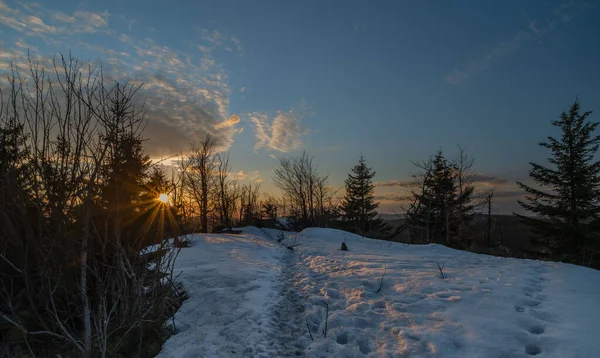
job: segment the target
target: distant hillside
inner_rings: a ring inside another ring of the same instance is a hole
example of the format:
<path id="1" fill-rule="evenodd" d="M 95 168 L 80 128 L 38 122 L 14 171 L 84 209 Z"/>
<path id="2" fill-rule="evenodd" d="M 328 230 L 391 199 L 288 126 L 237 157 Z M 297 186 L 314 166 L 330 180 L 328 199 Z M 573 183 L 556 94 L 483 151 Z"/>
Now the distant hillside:
<path id="1" fill-rule="evenodd" d="M 533 249 L 530 243 L 532 235 L 527 227 L 522 224 L 514 215 L 492 215 L 493 238 L 496 243 L 522 254 L 515 255 L 522 256 L 526 253 L 530 253 Z M 487 246 L 486 234 L 487 230 L 487 215 L 481 214 L 476 214 L 474 220 L 474 227 L 477 246 L 483 247 Z M 382 216 L 385 221 L 395 229 L 405 223 L 403 215 L 393 214 L 383 214 Z M 408 231 L 405 231 L 393 238 L 394 241 L 409 242 Z"/>

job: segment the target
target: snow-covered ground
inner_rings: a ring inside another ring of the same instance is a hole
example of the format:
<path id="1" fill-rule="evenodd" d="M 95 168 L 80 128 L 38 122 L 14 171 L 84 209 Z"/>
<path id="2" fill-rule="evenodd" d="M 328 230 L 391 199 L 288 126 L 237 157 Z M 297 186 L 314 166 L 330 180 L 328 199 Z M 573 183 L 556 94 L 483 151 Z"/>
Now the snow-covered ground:
<path id="1" fill-rule="evenodd" d="M 262 235 L 254 235 L 245 233 L 240 235 L 230 234 L 190 235 L 191 247 L 182 249 L 176 261 L 176 272 L 189 296 L 175 316 L 175 323 L 178 333 L 170 338 L 164 345 L 159 357 L 183 358 L 188 357 L 230 357 L 255 356 L 258 350 L 268 352 L 268 347 L 261 348 L 267 335 L 261 328 L 270 317 L 270 313 L 280 297 L 276 294 L 279 285 L 281 268 L 280 263 L 284 253 L 273 240 Z"/>
<path id="2" fill-rule="evenodd" d="M 286 233 L 285 245 L 298 243 L 293 252 L 277 243 L 278 230 L 246 228 L 243 235 L 194 235 L 191 248 L 182 249 L 175 267 L 190 296 L 175 317 L 179 333 L 168 339 L 159 357 L 277 357 L 296 356 L 319 357 L 530 357 L 600 357 L 600 272 L 572 265 L 486 256 L 454 250 L 438 245 L 407 245 L 367 239 L 340 231 L 328 229 L 307 229 L 299 234 Z M 349 251 L 339 251 L 342 240 L 347 242 Z M 440 278 L 438 262 L 447 277 Z M 326 303 L 329 311 L 325 338 Z"/>

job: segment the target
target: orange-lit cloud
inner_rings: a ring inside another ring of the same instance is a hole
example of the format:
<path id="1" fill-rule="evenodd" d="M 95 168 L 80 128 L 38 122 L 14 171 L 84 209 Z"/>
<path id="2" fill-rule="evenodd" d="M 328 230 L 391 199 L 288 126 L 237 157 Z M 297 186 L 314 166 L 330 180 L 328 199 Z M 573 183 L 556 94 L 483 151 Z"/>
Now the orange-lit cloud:
<path id="1" fill-rule="evenodd" d="M 304 113 L 301 104 L 301 109 L 293 109 L 287 112 L 281 111 L 277 111 L 274 117 L 270 118 L 269 114 L 256 112 L 249 114 L 249 118 L 254 127 L 257 141 L 255 146 L 255 150 L 264 149 L 281 152 L 287 152 L 303 148 L 303 136 L 307 134 L 301 123 Z"/>

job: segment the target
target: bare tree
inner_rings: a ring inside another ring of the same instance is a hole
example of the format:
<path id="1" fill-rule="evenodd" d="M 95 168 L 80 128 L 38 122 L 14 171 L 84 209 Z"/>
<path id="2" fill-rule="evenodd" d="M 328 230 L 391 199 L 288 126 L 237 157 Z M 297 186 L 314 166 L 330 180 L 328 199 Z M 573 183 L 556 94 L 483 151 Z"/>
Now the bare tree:
<path id="1" fill-rule="evenodd" d="M 229 152 L 225 153 L 219 153 L 215 155 L 215 160 L 217 164 L 216 185 L 216 207 L 219 215 L 220 223 L 226 226 L 230 231 L 232 228 L 232 224 L 234 209 L 239 193 L 237 179 L 229 179 L 231 171 L 231 167 L 229 163 Z"/>
<path id="2" fill-rule="evenodd" d="M 458 144 L 458 153 L 457 157 L 452 164 L 455 171 L 454 179 L 456 183 L 457 195 L 455 205 L 456 207 L 454 211 L 456 218 L 451 218 L 457 221 L 457 231 L 456 236 L 457 240 L 461 241 L 462 245 L 469 245 L 474 239 L 474 234 L 471 230 L 471 224 L 474 213 L 475 206 L 472 201 L 475 188 L 473 179 L 474 175 L 472 169 L 475 163 L 475 158 L 471 155 L 467 154 L 466 149 Z M 447 223 L 451 219 L 447 218 Z"/>
<path id="3" fill-rule="evenodd" d="M 213 159 L 217 151 L 218 141 L 214 136 L 207 134 L 198 146 L 192 145 L 190 153 L 187 157 L 188 165 L 186 173 L 186 183 L 196 202 L 200 219 L 200 231 L 204 233 L 208 232 L 208 218 L 213 209 L 209 204 L 212 204 L 210 199 L 213 194 L 211 191 L 215 187 L 217 165 Z"/>
<path id="4" fill-rule="evenodd" d="M 275 168 L 273 178 L 275 185 L 283 191 L 284 200 L 289 204 L 290 212 L 300 219 L 303 225 L 313 225 L 321 223 L 323 225 L 320 215 L 324 213 L 324 207 L 328 200 L 330 195 L 327 184 L 328 176 L 319 174 L 313 158 L 304 151 L 299 157 L 281 158 L 279 167 Z"/>
<path id="5" fill-rule="evenodd" d="M 239 209 L 240 213 L 239 215 L 240 223 L 247 225 L 252 224 L 254 220 L 260 217 L 260 206 L 259 197 L 260 183 L 253 183 L 242 185 L 240 192 L 240 202 Z"/>
<path id="6" fill-rule="evenodd" d="M 492 198 L 494 194 L 493 192 L 489 192 L 486 198 L 487 200 L 488 213 L 487 214 L 487 227 L 486 234 L 487 242 L 488 246 L 491 246 L 492 242 Z"/>

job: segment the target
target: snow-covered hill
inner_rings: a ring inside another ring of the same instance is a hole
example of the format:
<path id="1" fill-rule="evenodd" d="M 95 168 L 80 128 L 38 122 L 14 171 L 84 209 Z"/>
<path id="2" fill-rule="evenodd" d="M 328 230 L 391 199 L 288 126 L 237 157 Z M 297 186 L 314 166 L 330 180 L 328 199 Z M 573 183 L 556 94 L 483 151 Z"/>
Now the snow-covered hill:
<path id="1" fill-rule="evenodd" d="M 296 356 L 319 357 L 541 357 L 600 357 L 600 272 L 572 265 L 493 257 L 454 250 L 438 245 L 407 245 L 367 239 L 333 229 L 307 229 L 298 234 L 286 233 L 285 244 L 297 244 L 293 252 L 277 243 L 278 231 L 245 227 L 242 235 L 193 235 L 191 247 L 182 250 L 177 262 L 177 271 L 190 296 L 174 317 L 179 333 L 169 338 L 159 357 L 275 357 Z M 347 243 L 349 251 L 339 250 L 342 240 Z M 442 266 L 446 279 L 441 279 L 438 264 Z M 325 332 L 327 310 L 327 337 Z"/>

